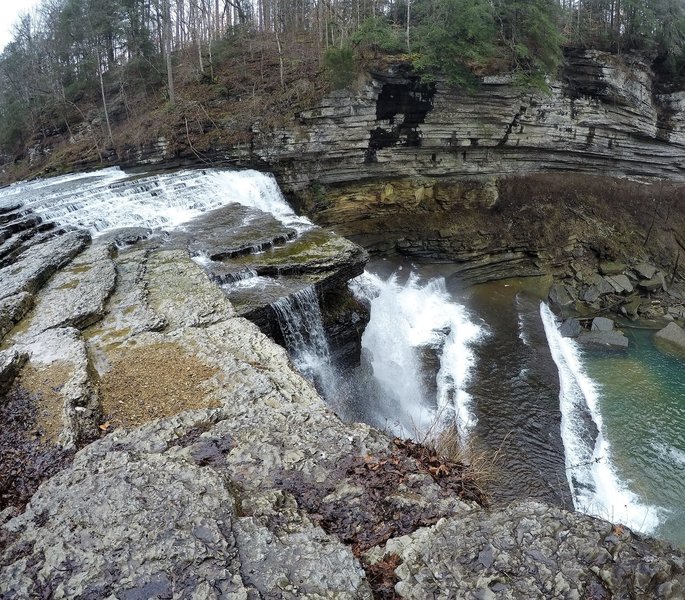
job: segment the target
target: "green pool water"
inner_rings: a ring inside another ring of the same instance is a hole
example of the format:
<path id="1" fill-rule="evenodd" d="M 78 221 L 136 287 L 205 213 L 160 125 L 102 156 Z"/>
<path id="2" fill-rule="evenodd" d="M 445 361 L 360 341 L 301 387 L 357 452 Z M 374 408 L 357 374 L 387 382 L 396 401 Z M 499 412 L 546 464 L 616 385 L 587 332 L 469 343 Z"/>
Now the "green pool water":
<path id="1" fill-rule="evenodd" d="M 612 461 L 619 479 L 646 504 L 657 508 L 659 516 L 659 527 L 653 533 L 679 546 L 685 546 L 685 360 L 679 356 L 660 351 L 653 343 L 653 330 L 626 329 L 631 345 L 626 353 L 585 352 L 583 356 L 588 375 L 598 384 L 601 411 L 604 422 L 605 435 L 611 445 Z"/>

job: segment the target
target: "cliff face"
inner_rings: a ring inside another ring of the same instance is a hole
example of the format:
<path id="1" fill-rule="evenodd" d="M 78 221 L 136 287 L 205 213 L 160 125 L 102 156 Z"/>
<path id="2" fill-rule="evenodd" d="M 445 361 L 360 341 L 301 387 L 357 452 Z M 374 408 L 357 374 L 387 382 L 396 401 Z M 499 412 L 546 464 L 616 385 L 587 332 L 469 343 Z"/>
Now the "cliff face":
<path id="1" fill-rule="evenodd" d="M 137 143 L 89 159 L 63 150 L 90 137 L 98 119 L 73 127 L 68 140 L 58 132 L 44 132 L 26 154 L 37 170 L 48 155 L 61 156 L 58 168 L 81 170 L 107 164 L 129 166 L 182 163 L 251 166 L 275 172 L 286 190 L 298 192 L 313 184 L 329 185 L 401 174 L 429 177 L 497 176 L 552 171 L 594 173 L 615 176 L 661 177 L 681 181 L 685 172 L 685 92 L 658 94 L 649 64 L 637 55 L 618 56 L 596 51 L 568 51 L 561 76 L 550 84 L 548 92 L 523 89 L 509 76 L 487 77 L 475 92 L 455 90 L 443 82 L 425 83 L 402 64 L 370 75 L 354 90 L 338 90 L 275 131 L 264 126 L 257 113 L 249 132 L 231 132 L 230 126 L 212 120 L 199 134 L 189 131 L 183 119 L 163 135 L 139 132 Z"/>
<path id="2" fill-rule="evenodd" d="M 497 176 L 552 171 L 576 171 L 616 176 L 661 177 L 681 181 L 685 173 L 685 93 L 656 95 L 650 66 L 640 58 L 588 51 L 569 54 L 560 80 L 551 82 L 549 93 L 518 89 L 510 77 L 490 77 L 473 94 L 455 90 L 442 83 L 425 84 L 401 66 L 372 76 L 357 92 L 339 91 L 328 96 L 318 107 L 302 112 L 294 126 L 268 135 L 256 132 L 252 150 L 265 163 L 279 173 L 285 186 L 296 191 L 314 182 L 326 185 L 399 174 L 429 177 Z"/>

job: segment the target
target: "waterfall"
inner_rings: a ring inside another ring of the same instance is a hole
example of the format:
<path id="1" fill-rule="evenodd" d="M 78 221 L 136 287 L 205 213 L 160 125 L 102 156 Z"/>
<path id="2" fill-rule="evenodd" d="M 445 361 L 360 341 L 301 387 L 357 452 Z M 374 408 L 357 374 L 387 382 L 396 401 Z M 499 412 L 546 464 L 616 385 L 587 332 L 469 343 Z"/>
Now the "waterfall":
<path id="1" fill-rule="evenodd" d="M 381 408 L 396 418 L 394 425 L 397 432 L 406 435 L 422 435 L 435 426 L 436 419 L 454 419 L 461 440 L 467 438 L 476 421 L 471 405 L 471 399 L 466 389 L 474 359 L 470 346 L 481 333 L 481 328 L 469 320 L 465 308 L 453 300 L 447 291 L 444 278 L 436 278 L 424 283 L 413 273 L 403 285 L 394 274 L 386 280 L 367 272 L 351 283 L 351 288 L 357 297 L 370 305 L 370 321 L 362 337 L 362 348 L 370 363 L 374 378 L 383 395 Z M 436 377 L 437 391 L 434 398 L 430 398 L 425 386 L 421 352 L 427 349 L 439 355 L 439 369 Z"/>
<path id="2" fill-rule="evenodd" d="M 601 390 L 587 375 L 582 363 L 580 349 L 574 340 L 562 337 L 558 330 L 554 315 L 545 303 L 541 303 L 540 312 L 551 354 L 558 368 L 560 384 L 561 433 L 566 457 L 566 471 L 576 510 L 627 525 L 633 530 L 649 533 L 659 525 L 658 509 L 641 503 L 638 497 L 618 478 L 612 461 L 610 444 L 605 435 L 599 403 Z M 588 416 L 594 426 L 588 428 Z"/>
<path id="3" fill-rule="evenodd" d="M 237 203 L 269 213 L 285 224 L 301 232 L 313 227 L 311 221 L 294 213 L 285 200 L 273 176 L 251 170 L 235 171 L 215 169 L 191 170 L 135 176 L 130 176 L 115 167 L 91 173 L 52 178 L 26 184 L 19 188 L 10 187 L 0 191 L 0 201 L 19 202 L 41 216 L 44 220 L 88 230 L 95 236 L 120 227 L 140 227 L 174 229 L 205 212 L 233 203 Z"/>
<path id="4" fill-rule="evenodd" d="M 336 387 L 335 374 L 331 361 L 329 346 L 324 330 L 322 317 L 316 292 L 313 286 L 308 286 L 291 295 L 280 298 L 271 305 L 275 313 L 289 354 L 299 372 L 316 383 L 320 387 L 323 394 L 327 399 L 333 400 Z"/>

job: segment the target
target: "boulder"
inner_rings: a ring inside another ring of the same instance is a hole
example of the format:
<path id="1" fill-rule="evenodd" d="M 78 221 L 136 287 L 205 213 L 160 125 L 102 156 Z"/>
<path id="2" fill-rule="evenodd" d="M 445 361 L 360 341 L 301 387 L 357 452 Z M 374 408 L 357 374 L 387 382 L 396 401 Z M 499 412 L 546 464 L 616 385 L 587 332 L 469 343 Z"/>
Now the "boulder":
<path id="1" fill-rule="evenodd" d="M 554 307 L 561 308 L 565 308 L 573 305 L 574 301 L 566 286 L 560 283 L 557 283 L 551 286 L 548 297 L 550 302 Z"/>
<path id="2" fill-rule="evenodd" d="M 633 293 L 633 286 L 627 276 L 623 274 L 619 274 L 617 275 L 607 276 L 605 279 L 613 288 L 616 292 L 620 294 L 625 293 Z"/>
<path id="3" fill-rule="evenodd" d="M 602 275 L 617 275 L 622 273 L 626 269 L 626 265 L 619 262 L 609 261 L 599 263 L 599 270 Z"/>
<path id="4" fill-rule="evenodd" d="M 672 306 L 668 308 L 668 314 L 672 316 L 673 318 L 680 319 L 685 318 L 685 307 L 681 306 Z"/>
<path id="5" fill-rule="evenodd" d="M 629 343 L 627 337 L 619 330 L 613 330 L 609 331 L 596 331 L 584 332 L 578 337 L 579 342 L 586 346 L 607 349 L 623 349 L 628 347 Z"/>
<path id="6" fill-rule="evenodd" d="M 658 269 L 653 265 L 643 262 L 633 267 L 634 271 L 636 272 L 640 279 L 644 280 L 648 280 L 654 277 Z"/>
<path id="7" fill-rule="evenodd" d="M 621 313 L 630 318 L 637 318 L 639 309 L 642 303 L 642 299 L 638 295 L 634 295 L 629 297 L 624 305 L 622 305 L 620 309 Z"/>
<path id="8" fill-rule="evenodd" d="M 654 292 L 659 291 L 666 290 L 665 278 L 662 272 L 657 272 L 653 277 L 647 280 L 640 280 L 639 287 L 649 292 Z"/>
<path id="9" fill-rule="evenodd" d="M 574 318 L 570 318 L 565 320 L 562 324 L 559 329 L 560 334 L 564 337 L 575 338 L 579 336 L 582 330 L 582 327 L 578 319 Z"/>
<path id="10" fill-rule="evenodd" d="M 597 284 L 592 285 L 584 292 L 582 299 L 589 304 L 596 302 L 600 297 L 614 292 L 614 289 L 610 283 L 603 278 L 600 278 Z"/>
<path id="11" fill-rule="evenodd" d="M 658 341 L 665 342 L 670 345 L 682 350 L 685 350 L 685 331 L 675 323 L 672 322 L 655 334 L 655 339 Z"/>
<path id="12" fill-rule="evenodd" d="M 603 317 L 597 317 L 593 319 L 591 327 L 591 331 L 612 331 L 614 328 L 614 321 L 610 319 Z"/>

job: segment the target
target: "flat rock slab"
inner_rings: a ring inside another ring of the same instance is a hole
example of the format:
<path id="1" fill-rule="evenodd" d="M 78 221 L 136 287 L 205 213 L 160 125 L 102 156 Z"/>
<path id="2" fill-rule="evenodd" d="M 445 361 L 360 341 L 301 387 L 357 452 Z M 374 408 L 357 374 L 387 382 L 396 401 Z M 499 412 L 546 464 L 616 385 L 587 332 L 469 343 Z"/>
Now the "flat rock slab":
<path id="1" fill-rule="evenodd" d="M 593 303 L 599 299 L 600 297 L 614 292 L 614 289 L 610 283 L 604 278 L 599 278 L 598 283 L 590 286 L 583 294 L 582 299 L 588 303 Z"/>
<path id="2" fill-rule="evenodd" d="M 629 343 L 628 339 L 620 330 L 601 331 L 597 330 L 596 331 L 584 332 L 578 337 L 578 341 L 584 345 L 610 349 L 624 349 L 628 347 Z"/>
<path id="3" fill-rule="evenodd" d="M 649 292 L 654 292 L 659 291 L 666 290 L 665 276 L 661 272 L 657 272 L 651 279 L 645 280 L 640 281 L 639 287 Z"/>
<path id="4" fill-rule="evenodd" d="M 104 315 L 106 302 L 115 287 L 116 271 L 108 247 L 100 245 L 90 247 L 73 260 L 69 265 L 57 273 L 37 295 L 35 301 L 35 306 L 28 325 L 21 337 L 29 337 L 50 328 L 71 327 L 82 329 L 100 320 Z"/>
<path id="5" fill-rule="evenodd" d="M 220 288 L 210 282 L 200 266 L 190 260 L 185 250 L 165 250 L 152 253 L 147 261 L 147 268 L 144 276 L 149 305 L 156 313 L 164 315 L 171 329 L 186 327 L 201 327 L 216 323 L 233 315 L 232 308 Z"/>
<path id="6" fill-rule="evenodd" d="M 617 274 L 619 275 L 608 276 L 605 278 L 614 289 L 618 293 L 632 293 L 634 288 L 627 276 L 623 274 Z"/>
<path id="7" fill-rule="evenodd" d="M 51 276 L 84 249 L 91 237 L 85 232 L 74 231 L 53 238 L 41 244 L 31 247 L 17 258 L 16 262 L 0 270 L 0 299 L 1 299 L 26 291 L 34 295 Z"/>
<path id="8" fill-rule="evenodd" d="M 633 267 L 634 271 L 638 274 L 640 278 L 644 280 L 648 280 L 654 277 L 658 269 L 654 265 L 647 263 L 640 263 Z"/>
<path id="9" fill-rule="evenodd" d="M 599 270 L 602 275 L 617 275 L 623 273 L 627 266 L 624 263 L 607 261 L 609 262 L 601 262 L 599 265 Z"/>
<path id="10" fill-rule="evenodd" d="M 15 347 L 30 356 L 20 375 L 18 385 L 36 397 L 39 405 L 38 413 L 41 427 L 46 433 L 46 440 L 59 445 L 64 448 L 73 448 L 96 437 L 99 407 L 89 375 L 89 361 L 85 344 L 79 331 L 73 328 L 57 328 L 38 333 L 29 340 Z"/>
<path id="11" fill-rule="evenodd" d="M 611 319 L 603 317 L 596 317 L 592 320 L 591 331 L 612 331 L 614 328 L 614 321 Z"/>
<path id="12" fill-rule="evenodd" d="M 270 214 L 238 204 L 233 204 L 209 212 L 191 221 L 184 227 L 184 231 L 173 232 L 169 243 L 173 245 L 186 244 L 191 256 L 204 255 L 215 261 L 262 251 L 283 244 L 295 237 L 297 232 L 293 229 L 286 226 Z"/>

